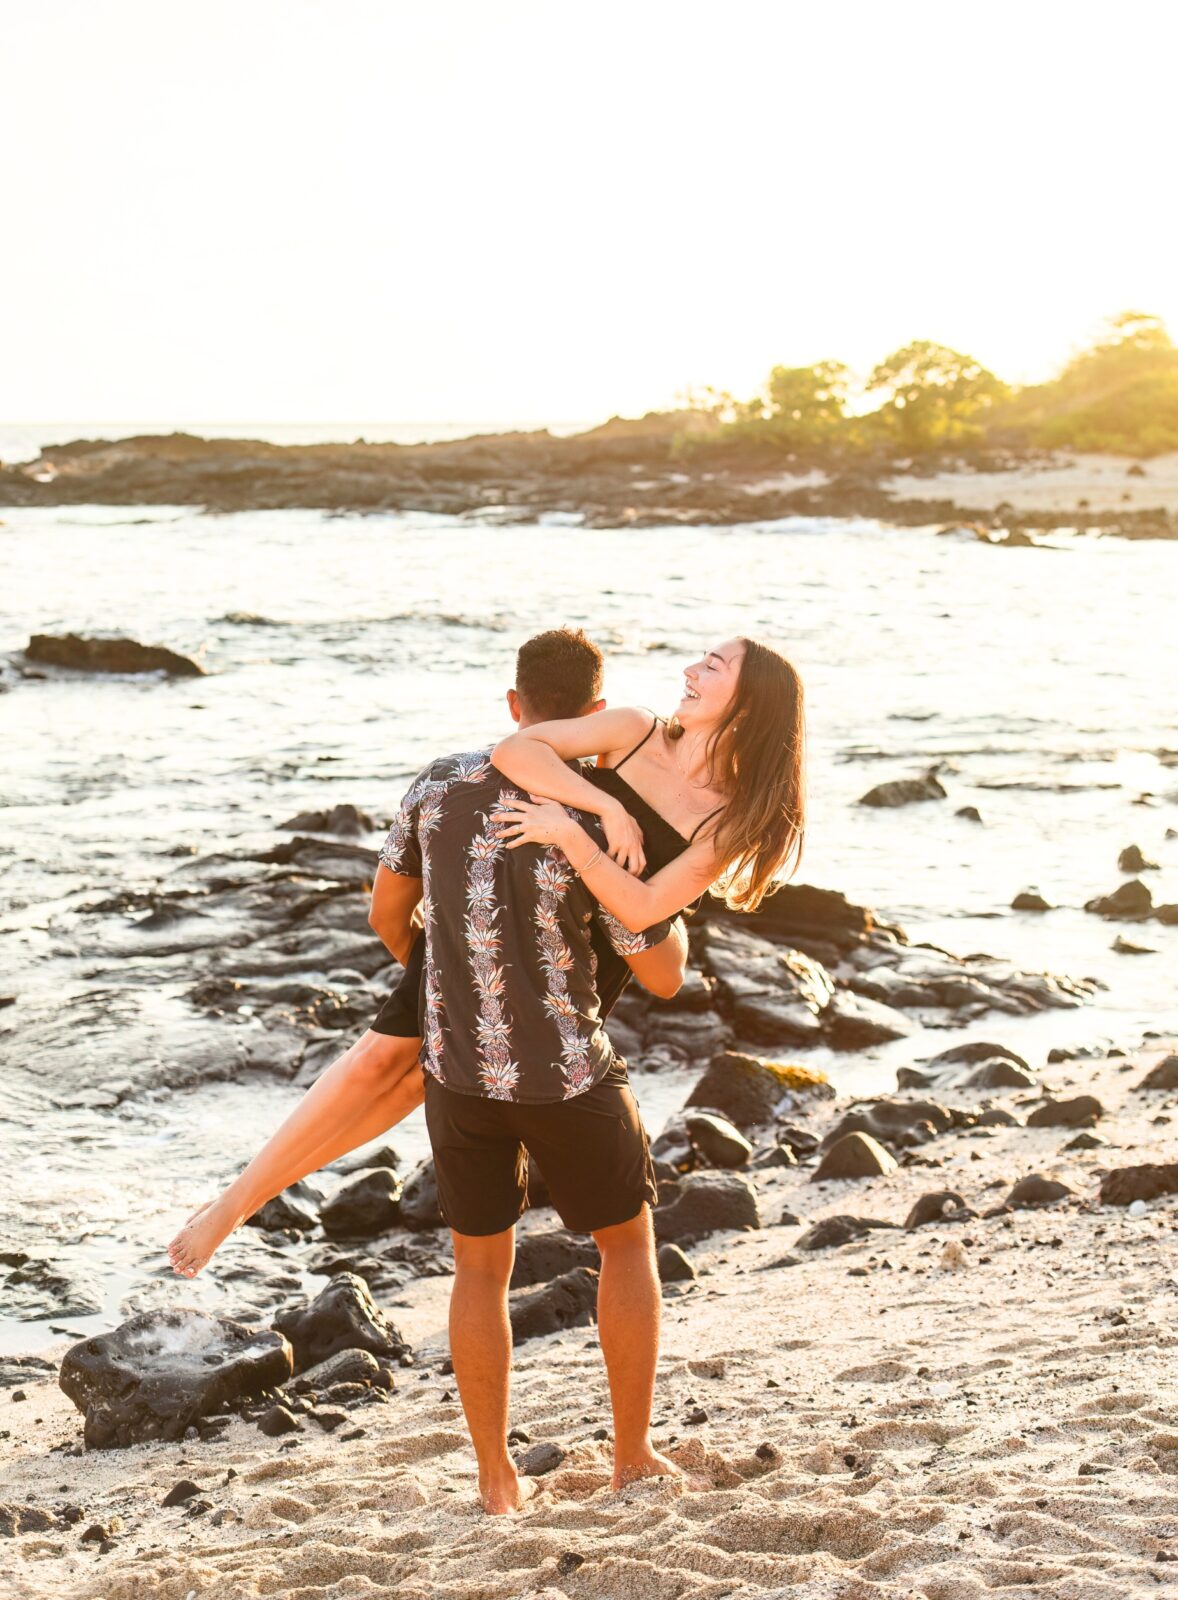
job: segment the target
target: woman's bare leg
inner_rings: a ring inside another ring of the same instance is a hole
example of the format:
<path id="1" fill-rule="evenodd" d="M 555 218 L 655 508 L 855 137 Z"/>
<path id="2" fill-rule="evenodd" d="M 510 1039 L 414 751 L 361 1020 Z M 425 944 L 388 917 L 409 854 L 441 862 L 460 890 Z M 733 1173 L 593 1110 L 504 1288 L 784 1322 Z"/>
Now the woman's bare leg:
<path id="1" fill-rule="evenodd" d="M 384 1132 L 422 1103 L 424 1096 L 423 1075 L 417 1063 L 421 1040 L 368 1031 L 317 1079 L 265 1146 L 220 1196 L 195 1211 L 172 1241 L 167 1250 L 175 1272 L 190 1278 L 202 1269 L 225 1238 L 264 1204 L 295 1181 Z"/>

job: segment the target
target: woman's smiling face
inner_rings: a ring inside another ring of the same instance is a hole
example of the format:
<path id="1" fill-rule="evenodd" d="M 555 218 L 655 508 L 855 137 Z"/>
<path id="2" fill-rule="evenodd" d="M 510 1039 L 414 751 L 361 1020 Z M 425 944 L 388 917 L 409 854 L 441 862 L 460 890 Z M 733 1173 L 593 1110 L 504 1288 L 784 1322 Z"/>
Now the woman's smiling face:
<path id="1" fill-rule="evenodd" d="M 685 669 L 686 689 L 677 709 L 678 722 L 686 729 L 709 726 L 719 722 L 729 708 L 737 689 L 745 648 L 742 638 L 733 638 L 709 649 L 700 659 Z"/>

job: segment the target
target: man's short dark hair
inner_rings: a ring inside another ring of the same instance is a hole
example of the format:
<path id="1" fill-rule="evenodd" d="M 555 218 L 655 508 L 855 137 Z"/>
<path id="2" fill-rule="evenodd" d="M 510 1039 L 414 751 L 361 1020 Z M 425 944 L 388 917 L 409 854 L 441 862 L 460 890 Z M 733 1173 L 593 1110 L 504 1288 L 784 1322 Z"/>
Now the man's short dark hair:
<path id="1" fill-rule="evenodd" d="M 534 720 L 554 720 L 579 716 L 594 702 L 601 698 L 603 681 L 603 658 L 600 649 L 579 629 L 560 628 L 541 633 L 526 641 L 518 651 L 515 687 L 527 715 Z"/>

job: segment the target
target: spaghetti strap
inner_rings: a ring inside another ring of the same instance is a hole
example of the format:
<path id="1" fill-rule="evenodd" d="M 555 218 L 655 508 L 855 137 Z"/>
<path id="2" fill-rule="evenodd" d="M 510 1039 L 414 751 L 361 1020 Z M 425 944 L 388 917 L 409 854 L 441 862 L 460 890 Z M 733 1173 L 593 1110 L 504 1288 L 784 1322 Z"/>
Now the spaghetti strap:
<path id="1" fill-rule="evenodd" d="M 617 764 L 613 770 L 618 771 L 649 739 L 662 719 L 655 714 L 651 727 L 637 744 Z"/>
<path id="2" fill-rule="evenodd" d="M 699 822 L 689 837 L 688 843 L 693 842 L 702 827 L 703 827 L 723 810 L 724 805 L 716 808 Z"/>

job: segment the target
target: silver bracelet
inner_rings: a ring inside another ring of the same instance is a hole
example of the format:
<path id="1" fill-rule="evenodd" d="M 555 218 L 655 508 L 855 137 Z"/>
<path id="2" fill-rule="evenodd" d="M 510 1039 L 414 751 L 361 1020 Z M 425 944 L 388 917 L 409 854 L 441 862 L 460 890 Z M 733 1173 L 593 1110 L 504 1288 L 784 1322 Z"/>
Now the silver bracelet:
<path id="1" fill-rule="evenodd" d="M 582 867 L 573 869 L 576 876 L 581 877 L 583 873 L 593 866 L 603 853 L 602 849 L 599 845 L 588 860 L 584 863 Z"/>

